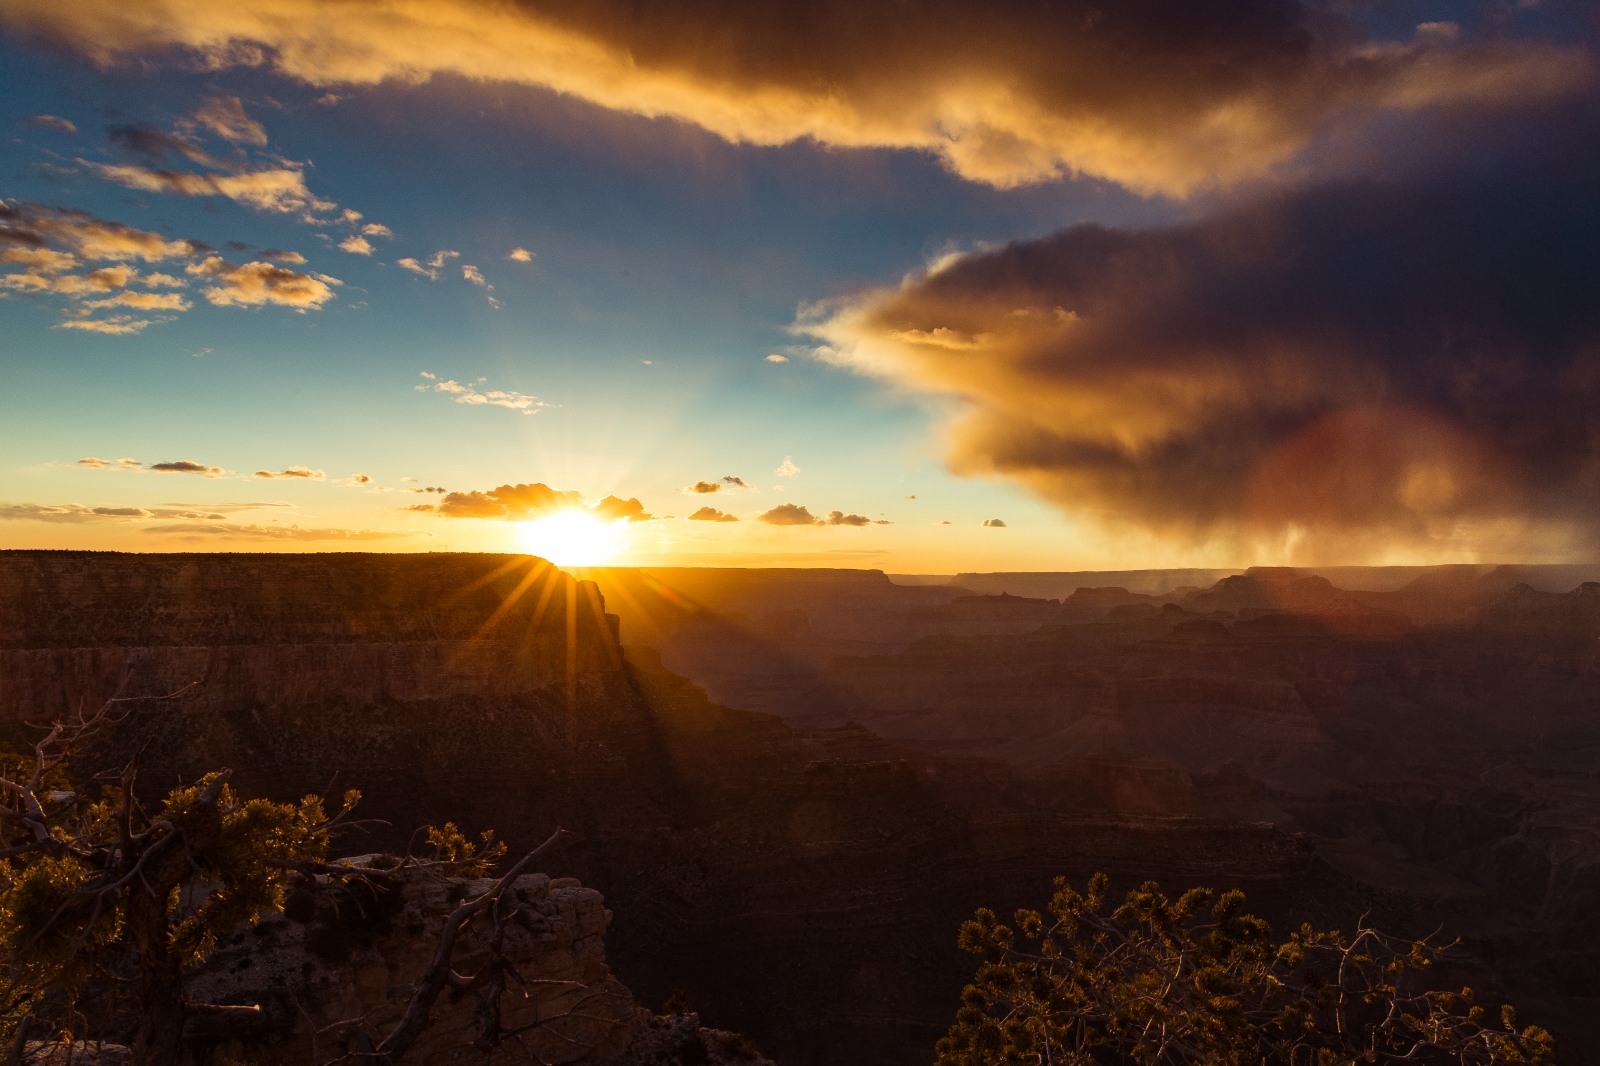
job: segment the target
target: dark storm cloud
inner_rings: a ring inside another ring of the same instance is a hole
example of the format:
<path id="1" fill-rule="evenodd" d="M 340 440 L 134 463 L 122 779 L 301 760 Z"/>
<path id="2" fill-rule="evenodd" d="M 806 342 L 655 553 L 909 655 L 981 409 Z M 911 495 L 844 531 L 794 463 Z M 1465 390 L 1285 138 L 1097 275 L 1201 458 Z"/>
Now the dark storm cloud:
<path id="1" fill-rule="evenodd" d="M 108 61 L 121 57 L 157 58 L 186 47 L 210 67 L 263 63 L 318 87 L 418 78 L 441 72 L 545 86 L 610 108 L 694 122 L 731 140 L 770 145 L 809 137 L 827 145 L 908 148 L 934 154 L 963 177 L 1004 187 L 1083 172 L 1140 190 L 1176 193 L 1260 175 L 1294 158 L 1315 135 L 1343 136 L 1369 128 L 1376 118 L 1458 103 L 1479 107 L 1562 94 L 1590 76 L 1592 60 L 1580 50 L 1495 35 L 1512 20 L 1484 16 L 1485 27 L 1426 22 L 1392 39 L 1375 38 L 1346 6 L 1275 0 L 1198 4 L 1185 0 L 1074 0 L 1048 5 L 1019 0 L 937 0 L 913 6 L 808 0 L 755 4 L 708 0 L 650 6 L 622 0 L 525 0 L 517 4 L 456 0 L 397 6 L 373 0 L 296 0 L 183 7 L 156 0 L 12 0 L 0 15 L 7 24 Z"/>
<path id="2" fill-rule="evenodd" d="M 969 411 L 953 428 L 950 460 L 956 471 L 1009 475 L 1091 525 L 1187 544 L 1369 558 L 1394 550 L 1588 553 L 1600 546 L 1600 129 L 1586 105 L 1524 137 L 1527 158 L 1438 167 L 1430 181 L 1336 183 L 1263 198 L 1184 226 L 1121 231 L 1086 225 L 967 258 L 901 287 L 815 317 L 809 327 L 831 343 L 824 356 L 903 384 L 959 396 Z"/>

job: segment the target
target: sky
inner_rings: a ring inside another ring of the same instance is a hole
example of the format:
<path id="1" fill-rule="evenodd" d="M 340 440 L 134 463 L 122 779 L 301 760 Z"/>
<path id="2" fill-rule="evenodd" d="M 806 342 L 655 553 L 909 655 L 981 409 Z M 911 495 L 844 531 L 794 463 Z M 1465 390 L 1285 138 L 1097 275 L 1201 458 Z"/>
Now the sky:
<path id="1" fill-rule="evenodd" d="M 570 564 L 872 567 L 902 573 L 1282 564 L 1589 561 L 1600 555 L 1600 23 L 1591 4 L 1133 0 L 1123 5 L 618 2 L 0 0 L 0 547 L 181 551 L 533 551 Z"/>

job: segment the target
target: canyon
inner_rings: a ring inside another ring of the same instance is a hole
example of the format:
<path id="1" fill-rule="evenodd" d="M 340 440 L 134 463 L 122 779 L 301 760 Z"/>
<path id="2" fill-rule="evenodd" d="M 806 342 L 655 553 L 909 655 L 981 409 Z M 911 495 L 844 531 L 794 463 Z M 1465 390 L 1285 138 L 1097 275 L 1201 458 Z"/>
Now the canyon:
<path id="1" fill-rule="evenodd" d="M 1405 936 L 1443 926 L 1474 952 L 1473 981 L 1490 996 L 1508 994 L 1574 1051 L 1600 1045 L 1600 846 L 1600 587 L 1575 570 L 1440 568 L 1344 587 L 1325 574 L 1272 570 L 1176 576 L 1040 588 L 895 583 L 876 571 L 608 569 L 565 573 L 531 557 L 482 555 L 138 555 L 4 551 L 0 556 L 0 735 L 15 747 L 33 740 L 38 724 L 119 698 L 128 714 L 82 755 L 80 773 L 115 772 L 139 752 L 143 786 L 152 793 L 226 765 L 241 792 L 281 798 L 360 787 L 363 813 L 385 820 L 350 849 L 404 851 L 414 827 L 448 821 L 529 847 L 560 824 L 575 834 L 543 871 L 598 891 L 613 914 L 606 951 L 615 975 L 649 1006 L 683 987 L 707 1025 L 749 1033 L 767 1056 L 788 1064 L 926 1063 L 973 962 L 955 948 L 955 927 L 976 907 L 1038 905 L 1055 875 L 1239 888 L 1280 931 L 1305 921 L 1345 928 L 1363 914 Z"/>

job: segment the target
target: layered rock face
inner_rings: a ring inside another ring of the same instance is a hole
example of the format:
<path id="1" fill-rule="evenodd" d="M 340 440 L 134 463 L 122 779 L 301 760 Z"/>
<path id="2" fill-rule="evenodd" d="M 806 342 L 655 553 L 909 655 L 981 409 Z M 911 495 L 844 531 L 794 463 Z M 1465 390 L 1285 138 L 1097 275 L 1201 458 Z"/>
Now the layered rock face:
<path id="1" fill-rule="evenodd" d="M 784 1064 L 925 1064 L 974 962 L 954 947 L 955 927 L 977 907 L 1039 906 L 1053 877 L 1109 872 L 1116 890 L 1153 878 L 1168 886 L 1241 887 L 1279 930 L 1308 921 L 1343 929 L 1364 912 L 1398 933 L 1431 931 L 1444 905 L 1403 885 L 1448 861 L 1420 852 L 1422 810 L 1500 811 L 1482 787 L 1517 794 L 1508 814 L 1462 813 L 1465 885 L 1481 871 L 1517 871 L 1493 885 L 1530 885 L 1548 863 L 1562 902 L 1582 895 L 1588 852 L 1572 843 L 1582 787 L 1589 660 L 1556 652 L 1532 622 L 1537 655 L 1493 632 L 1458 652 L 1445 636 L 1394 651 L 1390 605 L 1302 616 L 1261 607 L 1199 611 L 1107 595 L 1100 619 L 998 634 L 920 630 L 961 591 L 903 594 L 879 575 L 849 575 L 832 604 L 827 577 L 705 576 L 690 594 L 638 573 L 596 589 L 520 556 L 137 556 L 0 552 L 0 727 L 13 744 L 35 736 L 28 723 L 117 694 L 128 715 L 79 761 L 82 774 L 121 767 L 137 751 L 148 795 L 226 765 L 241 792 L 286 799 L 329 788 L 361 787 L 364 814 L 391 822 L 350 846 L 404 852 L 413 827 L 452 820 L 469 832 L 493 826 L 517 850 L 564 826 L 575 834 L 548 869 L 602 892 L 615 916 L 607 952 L 619 978 L 648 1004 L 684 987 L 711 1024 L 745 1031 Z M 1527 682 L 1538 687 L 1545 740 L 1484 786 L 1476 758 L 1527 728 L 1495 695 Z M 1529 926 L 1519 888 L 1492 889 L 1495 912 L 1512 916 L 1478 943 L 1521 966 L 1531 927 L 1553 937 L 1576 925 Z M 1365 752 L 1360 790 L 1339 800 L 1272 786 L 1275 773 L 1347 774 L 1352 752 Z M 719 706 L 662 660 L 714 688 L 755 694 L 791 718 Z M 723 670 L 752 647 L 793 673 Z M 1558 994 L 1577 985 L 1531 971 L 1525 987 Z M 1018 736 L 1027 748 L 1061 740 L 1043 759 L 1000 750 Z M 1423 788 L 1381 790 L 1424 766 Z M 940 716 L 967 734 L 914 732 Z M 968 610 L 983 626 L 1012 608 Z M 623 615 L 621 646 L 607 608 Z M 1331 814 L 1314 823 L 1299 802 Z M 1471 696 L 1439 702 L 1452 685 Z"/>

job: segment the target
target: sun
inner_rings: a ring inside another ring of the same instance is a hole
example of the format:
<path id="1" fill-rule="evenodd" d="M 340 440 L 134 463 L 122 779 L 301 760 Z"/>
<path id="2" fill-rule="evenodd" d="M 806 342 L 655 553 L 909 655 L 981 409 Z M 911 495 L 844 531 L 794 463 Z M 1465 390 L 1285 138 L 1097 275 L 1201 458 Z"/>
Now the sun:
<path id="1" fill-rule="evenodd" d="M 582 511 L 568 510 L 536 521 L 520 523 L 518 538 L 528 552 L 548 560 L 558 566 L 592 566 L 606 564 L 627 549 L 628 541 L 624 528 L 620 525 L 607 524 Z"/>

